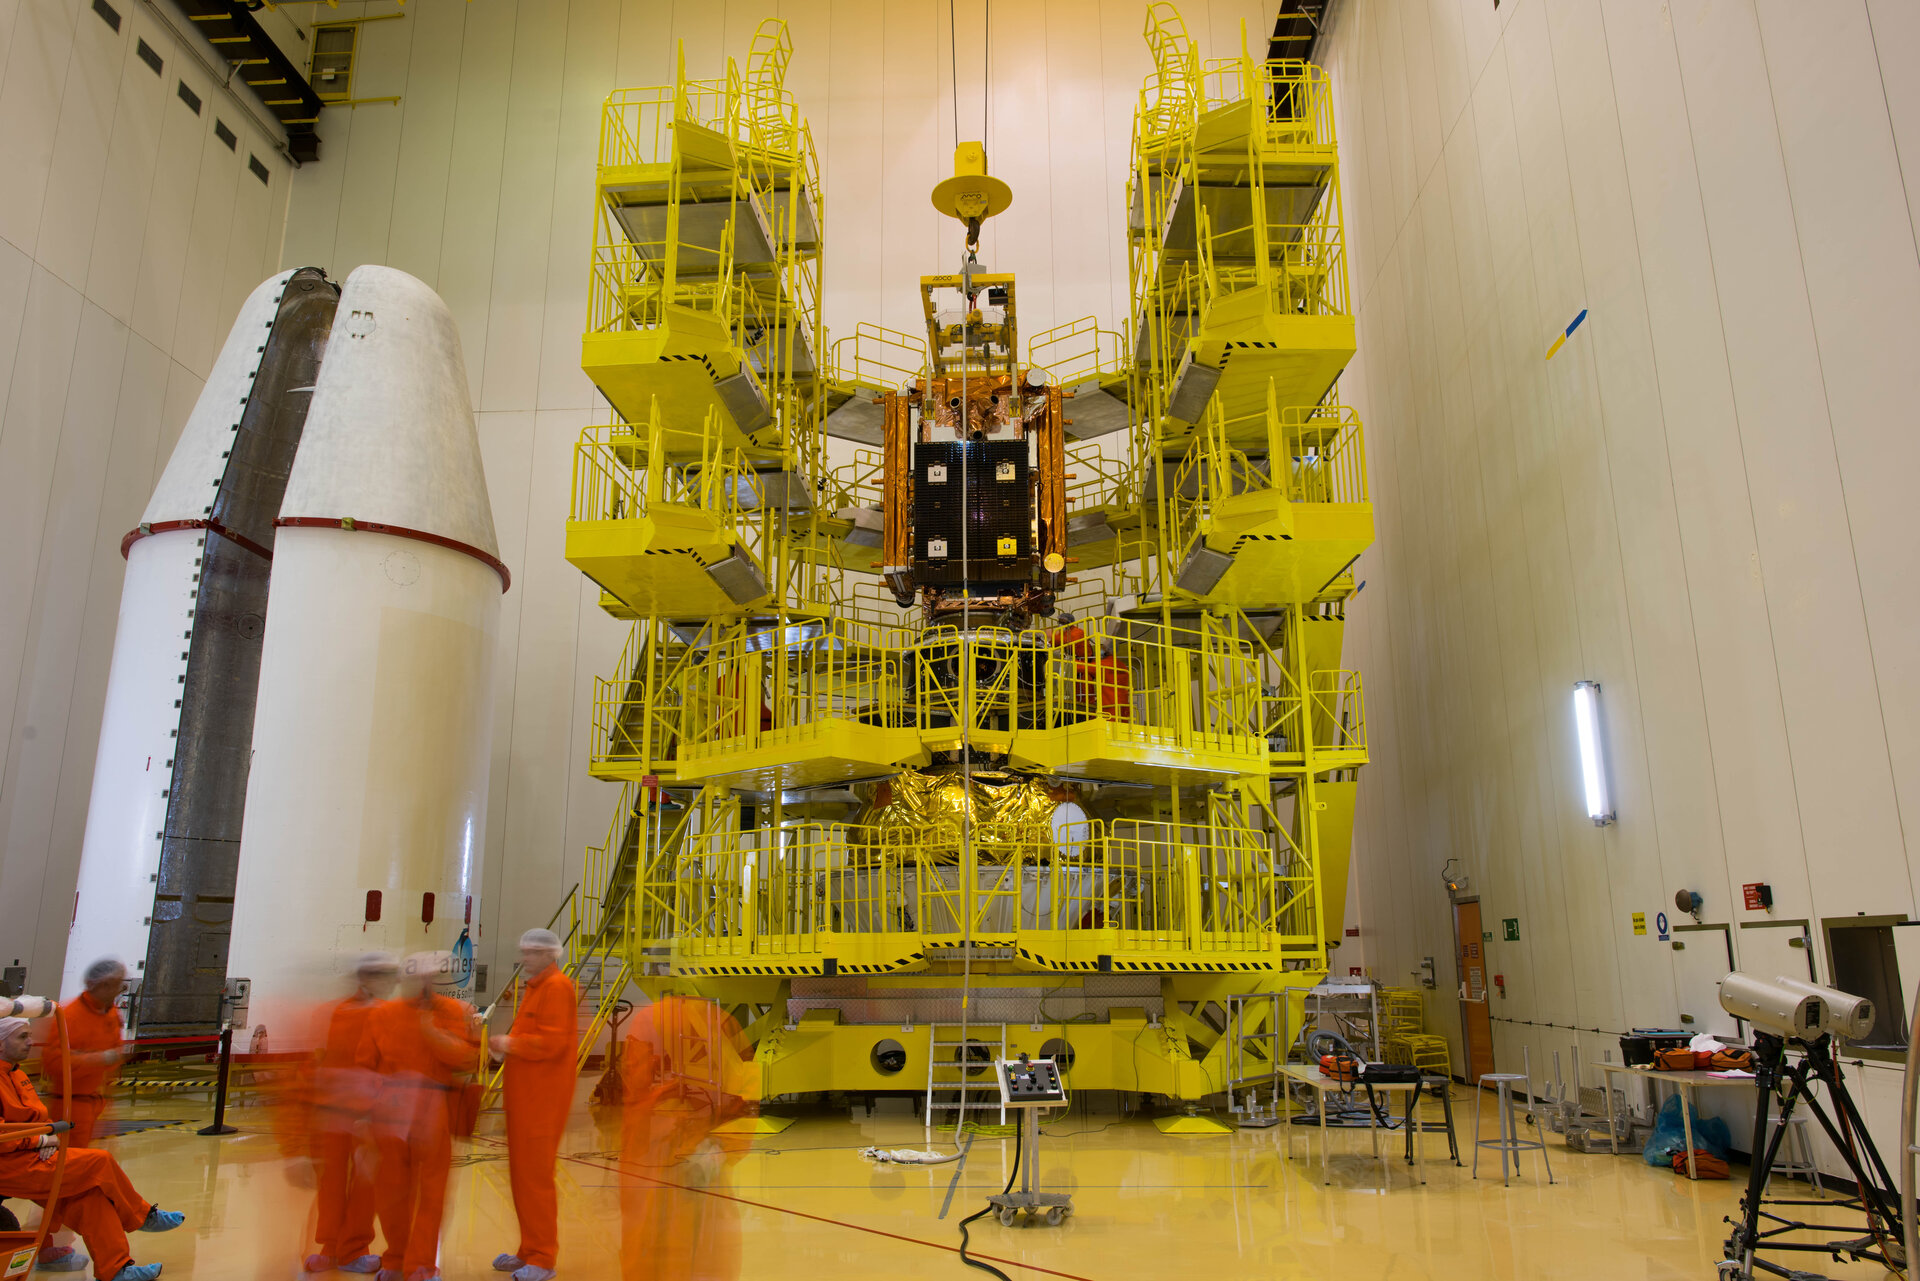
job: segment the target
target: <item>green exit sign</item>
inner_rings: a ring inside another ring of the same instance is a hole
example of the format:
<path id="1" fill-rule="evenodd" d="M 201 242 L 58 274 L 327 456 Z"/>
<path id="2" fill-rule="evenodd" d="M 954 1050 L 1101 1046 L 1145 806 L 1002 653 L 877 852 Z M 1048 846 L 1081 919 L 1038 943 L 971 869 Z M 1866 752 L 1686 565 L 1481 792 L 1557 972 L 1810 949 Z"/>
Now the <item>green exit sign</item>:
<path id="1" fill-rule="evenodd" d="M 1519 923 L 1517 918 L 1503 918 L 1504 941 L 1518 941 L 1520 937 L 1519 930 Z"/>

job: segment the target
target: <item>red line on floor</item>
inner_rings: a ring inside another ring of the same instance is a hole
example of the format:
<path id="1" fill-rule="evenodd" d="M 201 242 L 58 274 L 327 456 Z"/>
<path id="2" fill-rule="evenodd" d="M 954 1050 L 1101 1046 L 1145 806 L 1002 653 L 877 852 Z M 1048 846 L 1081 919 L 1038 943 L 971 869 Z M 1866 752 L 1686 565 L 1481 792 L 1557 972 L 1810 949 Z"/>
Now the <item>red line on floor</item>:
<path id="1" fill-rule="evenodd" d="M 562 1154 L 562 1160 L 671 1188 L 724 1200 L 768 1211 L 792 1216 L 958 1255 L 958 1246 L 944 1246 L 934 1242 L 715 1191 L 684 1185 L 638 1173 L 619 1164 L 608 1165 L 581 1157 Z M 969 1249 L 969 1257 L 1072 1281 L 1093 1281 L 1088 1278 Z M 487 1136 L 475 1136 L 476 1140 L 504 1148 L 506 1142 Z"/>

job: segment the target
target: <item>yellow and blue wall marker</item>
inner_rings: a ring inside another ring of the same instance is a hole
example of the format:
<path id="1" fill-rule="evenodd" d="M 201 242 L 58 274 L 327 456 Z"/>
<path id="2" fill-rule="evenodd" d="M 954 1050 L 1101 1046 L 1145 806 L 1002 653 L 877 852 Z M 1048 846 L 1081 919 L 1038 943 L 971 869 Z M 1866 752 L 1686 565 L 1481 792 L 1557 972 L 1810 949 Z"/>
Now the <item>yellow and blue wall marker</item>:
<path id="1" fill-rule="evenodd" d="M 1562 334 L 1558 336 L 1547 350 L 1545 358 L 1551 360 L 1585 319 L 1589 310 L 1583 307 L 1580 311 L 1566 327 Z"/>

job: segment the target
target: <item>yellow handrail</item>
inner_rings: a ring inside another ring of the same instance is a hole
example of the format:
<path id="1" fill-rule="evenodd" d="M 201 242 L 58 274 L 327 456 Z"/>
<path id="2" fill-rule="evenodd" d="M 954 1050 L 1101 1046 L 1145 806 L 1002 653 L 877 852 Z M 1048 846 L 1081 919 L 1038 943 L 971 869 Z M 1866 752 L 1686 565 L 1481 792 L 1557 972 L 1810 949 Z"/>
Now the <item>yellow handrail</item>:
<path id="1" fill-rule="evenodd" d="M 674 672 L 680 718 L 677 760 L 720 758 L 805 736 L 831 719 L 884 729 L 937 731 L 969 727 L 986 733 L 1045 730 L 1092 720 L 1104 721 L 1112 738 L 1180 750 L 1258 753 L 1261 727 L 1258 663 L 1249 644 L 1209 617 L 1194 626 L 1102 617 L 1050 633 L 939 629 L 922 635 L 841 618 L 722 630 Z M 596 733 L 646 714 L 639 700 L 660 695 L 659 686 L 643 692 L 630 681 L 624 697 L 597 685 Z"/>
<path id="2" fill-rule="evenodd" d="M 1128 952 L 1292 950 L 1313 945 L 1312 868 L 1284 831 L 1236 827 L 1210 813 L 1186 824 L 1144 820 L 1089 820 L 1056 828 L 1047 824 L 975 823 L 971 841 L 924 828 L 809 822 L 743 832 L 722 828 L 694 838 L 669 873 L 682 930 L 674 944 L 683 961 L 813 955 L 866 935 L 884 953 L 886 935 L 899 937 L 903 957 L 922 947 L 954 944 L 966 937 L 1010 940 L 1044 954 L 1095 946 Z"/>

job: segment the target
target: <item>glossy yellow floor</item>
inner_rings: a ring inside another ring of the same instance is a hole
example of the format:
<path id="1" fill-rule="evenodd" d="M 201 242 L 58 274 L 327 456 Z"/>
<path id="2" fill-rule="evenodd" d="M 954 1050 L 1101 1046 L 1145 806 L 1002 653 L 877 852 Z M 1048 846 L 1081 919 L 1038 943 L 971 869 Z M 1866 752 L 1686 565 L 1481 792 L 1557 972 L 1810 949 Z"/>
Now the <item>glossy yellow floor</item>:
<path id="1" fill-rule="evenodd" d="M 1015 1278 L 1306 1277 L 1351 1281 L 1482 1278 L 1711 1278 L 1738 1183 L 1690 1183 L 1629 1157 L 1579 1155 L 1553 1144 L 1554 1186 L 1540 1181 L 1537 1156 L 1509 1188 L 1483 1156 L 1479 1182 L 1446 1160 L 1444 1136 L 1428 1137 L 1425 1187 L 1397 1157 L 1385 1165 L 1371 1160 L 1365 1132 L 1333 1132 L 1332 1187 L 1321 1186 L 1318 1160 L 1296 1129 L 1291 1164 L 1279 1129 L 1182 1138 L 1160 1134 L 1146 1118 L 1083 1117 L 1078 1111 L 1048 1125 L 1040 1164 L 1045 1188 L 1072 1192 L 1078 1212 L 1062 1227 L 973 1225 L 974 1248 Z M 816 1112 L 755 1146 L 724 1174 L 706 1157 L 664 1170 L 620 1169 L 617 1115 L 577 1108 L 561 1168 L 562 1277 L 620 1279 L 623 1199 L 632 1220 L 636 1189 L 651 1190 L 645 1213 L 675 1215 L 678 1234 L 699 1233 L 698 1266 L 631 1272 L 630 1277 L 743 1278 L 979 1277 L 956 1258 L 956 1223 L 1005 1182 L 1012 1141 L 977 1139 L 944 1219 L 941 1210 L 956 1168 L 878 1167 L 858 1155 L 864 1145 L 923 1146 L 924 1132 L 909 1112 Z M 108 1141 L 145 1195 L 188 1216 L 185 1230 L 135 1239 L 137 1257 L 202 1281 L 294 1277 L 310 1204 L 299 1163 L 285 1159 L 259 1112 L 230 1113 L 242 1133 L 221 1139 L 197 1136 L 205 1105 L 179 1101 L 120 1108 L 119 1116 L 182 1117 L 181 1123 Z M 458 1145 L 441 1266 L 447 1279 L 496 1277 L 487 1264 L 516 1240 L 503 1148 L 485 1138 Z M 1883 1276 L 1877 1268 L 1840 1268 L 1817 1256 L 1802 1261 L 1839 1277 Z M 1473 1103 L 1469 1095 L 1455 1106 L 1466 1134 Z"/>

